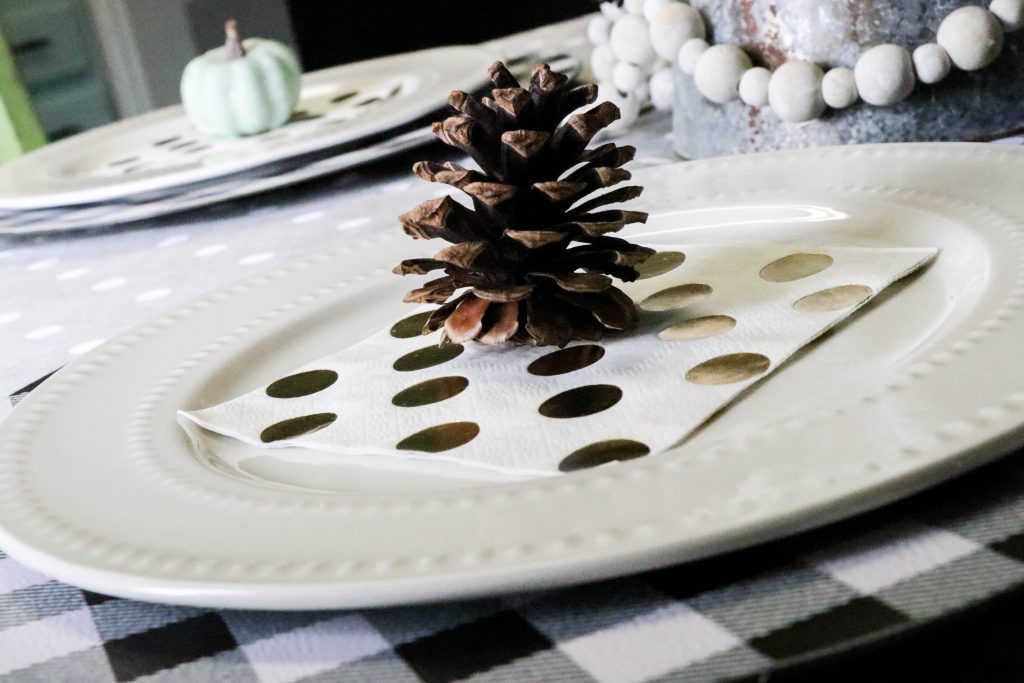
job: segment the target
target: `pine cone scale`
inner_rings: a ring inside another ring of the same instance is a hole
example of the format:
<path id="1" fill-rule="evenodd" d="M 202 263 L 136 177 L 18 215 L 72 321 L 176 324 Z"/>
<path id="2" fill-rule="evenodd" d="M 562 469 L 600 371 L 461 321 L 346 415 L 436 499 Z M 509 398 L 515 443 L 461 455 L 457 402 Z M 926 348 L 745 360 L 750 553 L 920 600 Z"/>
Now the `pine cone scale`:
<path id="1" fill-rule="evenodd" d="M 547 181 L 533 184 L 532 188 L 545 196 L 549 201 L 556 202 L 565 202 L 583 194 L 589 188 L 586 183 L 566 181 L 563 180 L 559 181 Z"/>
<path id="2" fill-rule="evenodd" d="M 551 345 L 563 347 L 571 341 L 573 337 L 569 321 L 560 308 L 552 305 L 543 296 L 527 301 L 527 330 L 531 338 L 536 341 L 537 345 Z"/>
<path id="3" fill-rule="evenodd" d="M 417 274 L 425 274 L 432 271 L 444 268 L 448 265 L 444 262 L 436 259 L 421 258 L 419 259 L 408 259 L 402 262 L 392 270 L 394 273 L 402 275 Z"/>
<path id="4" fill-rule="evenodd" d="M 513 337 L 519 331 L 519 302 L 495 304 L 489 307 L 487 315 L 490 315 L 492 311 L 496 311 L 493 322 L 488 326 L 486 331 L 478 338 L 482 343 L 494 345 L 504 343 Z"/>
<path id="5" fill-rule="evenodd" d="M 488 242 L 478 241 L 473 242 L 465 242 L 447 247 L 437 252 L 434 257 L 434 260 L 442 262 L 463 268 L 469 268 L 478 256 L 486 250 L 488 246 Z"/>
<path id="6" fill-rule="evenodd" d="M 522 300 L 528 297 L 536 287 L 533 285 L 512 285 L 507 287 L 493 288 L 473 287 L 473 294 L 478 298 L 490 301 L 505 303 L 513 302 Z"/>
<path id="7" fill-rule="evenodd" d="M 490 207 L 496 206 L 510 199 L 517 193 L 518 189 L 516 186 L 503 183 L 486 182 L 478 181 L 466 185 L 461 188 L 466 194 Z"/>
<path id="8" fill-rule="evenodd" d="M 455 292 L 457 288 L 454 281 L 450 276 L 429 282 L 422 287 L 408 292 L 403 300 L 407 303 L 443 303 Z"/>
<path id="9" fill-rule="evenodd" d="M 579 293 L 591 293 L 604 291 L 612 286 L 612 278 L 596 273 L 570 273 L 566 274 L 550 273 L 538 273 L 528 274 L 535 279 L 549 279 L 557 284 L 562 290 Z"/>
<path id="10" fill-rule="evenodd" d="M 560 231 L 534 231 L 506 230 L 504 235 L 521 243 L 528 248 L 533 249 L 564 241 L 568 238 L 568 234 Z"/>
<path id="11" fill-rule="evenodd" d="M 617 203 L 634 199 L 638 197 L 642 194 L 643 188 L 639 186 L 628 186 L 617 188 L 604 193 L 575 207 L 570 214 L 574 216 L 579 216 L 600 207 L 610 204 Z"/>
<path id="12" fill-rule="evenodd" d="M 469 341 L 479 335 L 483 328 L 483 317 L 489 306 L 489 302 L 474 296 L 470 296 L 457 305 L 454 310 L 448 317 L 443 325 L 448 340 L 453 343 L 460 343 Z"/>
<path id="13" fill-rule="evenodd" d="M 535 156 L 544 146 L 551 137 L 549 133 L 538 131 L 517 129 L 508 131 L 502 134 L 500 138 L 503 144 L 509 147 L 518 153 L 524 158 L 529 158 Z"/>

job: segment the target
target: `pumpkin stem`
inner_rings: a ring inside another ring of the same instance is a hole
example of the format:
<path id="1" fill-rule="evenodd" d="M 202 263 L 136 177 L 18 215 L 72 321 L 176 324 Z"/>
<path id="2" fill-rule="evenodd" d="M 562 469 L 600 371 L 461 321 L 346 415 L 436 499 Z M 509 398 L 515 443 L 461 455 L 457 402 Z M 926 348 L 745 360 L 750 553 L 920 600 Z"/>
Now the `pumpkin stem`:
<path id="1" fill-rule="evenodd" d="M 225 46 L 229 59 L 237 59 L 246 56 L 246 51 L 239 37 L 236 20 L 230 19 L 225 22 L 225 31 L 226 39 Z"/>

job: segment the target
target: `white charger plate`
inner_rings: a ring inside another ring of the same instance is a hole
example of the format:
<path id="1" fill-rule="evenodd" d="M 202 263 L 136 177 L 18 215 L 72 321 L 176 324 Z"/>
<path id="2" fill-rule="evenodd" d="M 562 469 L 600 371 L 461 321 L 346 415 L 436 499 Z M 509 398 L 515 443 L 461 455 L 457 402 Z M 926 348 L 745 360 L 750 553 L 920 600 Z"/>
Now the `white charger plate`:
<path id="1" fill-rule="evenodd" d="M 304 463 L 285 452 L 247 454 L 268 459 L 245 476 L 224 465 L 241 446 L 212 439 L 198 456 L 175 419 L 176 410 L 210 405 L 257 387 L 306 361 L 351 344 L 404 313 L 399 294 L 409 285 L 387 271 L 398 259 L 437 245 L 410 242 L 393 228 L 354 248 L 324 253 L 223 290 L 120 336 L 64 369 L 27 397 L 0 427 L 0 547 L 19 560 L 57 578 L 95 591 L 151 601 L 242 608 L 311 609 L 371 606 L 448 599 L 569 584 L 704 557 L 813 527 L 895 500 L 997 457 L 1024 437 L 1024 317 L 1024 150 L 983 145 L 936 144 L 850 147 L 748 156 L 665 166 L 636 174 L 647 190 L 636 206 L 652 211 L 652 220 L 628 236 L 652 243 L 781 241 L 814 245 L 937 246 L 943 251 L 931 268 L 884 293 L 824 341 L 798 356 L 676 450 L 552 479 L 507 483 Z"/>
<path id="2" fill-rule="evenodd" d="M 486 71 L 495 58 L 491 51 L 477 46 L 453 46 L 401 54 L 304 74 L 300 99 L 291 123 L 259 135 L 235 139 L 214 138 L 200 134 L 189 122 L 181 106 L 173 106 L 104 126 L 50 145 L 0 166 L 0 209 L 27 210 L 109 201 L 206 181 L 359 140 L 415 120 L 443 108 L 452 89 L 476 90 L 486 82 Z"/>

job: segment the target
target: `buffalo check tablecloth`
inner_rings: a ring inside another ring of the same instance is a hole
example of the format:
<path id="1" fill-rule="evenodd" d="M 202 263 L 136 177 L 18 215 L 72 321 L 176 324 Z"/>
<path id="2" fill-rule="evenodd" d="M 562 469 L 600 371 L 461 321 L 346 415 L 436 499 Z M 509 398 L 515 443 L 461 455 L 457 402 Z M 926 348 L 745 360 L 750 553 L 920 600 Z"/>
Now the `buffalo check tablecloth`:
<path id="1" fill-rule="evenodd" d="M 574 588 L 457 603 L 352 612 L 287 613 L 207 610 L 140 603 L 81 591 L 28 569 L 0 552 L 0 681 L 256 681 L 264 683 L 303 681 L 608 681 L 762 679 L 796 665 L 905 632 L 1024 586 L 1024 451 L 909 500 L 812 533 L 709 560 Z M 357 243 L 383 222 L 438 190 L 409 176 L 409 164 L 437 148 L 306 185 L 125 227 L 0 240 L 0 385 L 12 405 L 32 389 L 37 379 L 131 326 L 264 267 L 282 263 L 323 243 Z M 629 138 L 640 150 L 634 167 L 672 162 L 667 116 L 645 115 Z M 580 42 L 580 26 L 575 34 L 563 28 L 520 35 L 521 47 L 540 49 L 552 40 Z"/>

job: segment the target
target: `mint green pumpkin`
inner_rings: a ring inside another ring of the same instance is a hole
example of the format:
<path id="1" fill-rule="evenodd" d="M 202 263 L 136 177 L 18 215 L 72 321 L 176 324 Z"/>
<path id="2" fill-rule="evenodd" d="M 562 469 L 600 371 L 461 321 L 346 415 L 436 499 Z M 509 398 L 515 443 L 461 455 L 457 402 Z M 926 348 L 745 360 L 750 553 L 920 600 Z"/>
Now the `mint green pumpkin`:
<path id="1" fill-rule="evenodd" d="M 224 46 L 213 49 L 195 58 L 186 66 L 181 79 L 182 104 L 191 122 L 203 133 L 224 137 L 237 137 L 257 134 L 280 126 L 287 122 L 299 99 L 300 85 L 300 68 L 294 53 L 285 45 L 272 40 L 252 38 L 240 42 L 234 21 L 228 21 L 226 27 L 227 40 Z"/>

